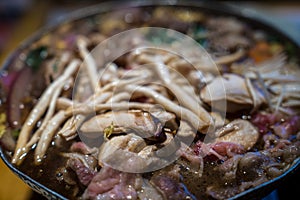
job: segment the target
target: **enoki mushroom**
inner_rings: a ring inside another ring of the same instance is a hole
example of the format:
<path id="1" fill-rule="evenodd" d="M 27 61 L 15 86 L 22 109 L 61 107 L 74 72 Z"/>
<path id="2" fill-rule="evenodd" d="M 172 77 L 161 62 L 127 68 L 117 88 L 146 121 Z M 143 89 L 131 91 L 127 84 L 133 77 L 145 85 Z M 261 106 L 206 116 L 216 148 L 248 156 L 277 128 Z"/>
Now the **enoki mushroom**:
<path id="1" fill-rule="evenodd" d="M 41 117 L 49 106 L 53 92 L 58 89 L 59 91 L 59 87 L 64 84 L 65 81 L 71 77 L 71 75 L 77 71 L 79 66 L 79 61 L 76 59 L 71 62 L 62 75 L 53 82 L 45 91 L 42 95 L 38 102 L 32 110 L 28 117 L 27 118 L 21 130 L 20 134 L 18 138 L 17 144 L 15 152 L 13 156 L 12 163 L 16 164 L 21 156 L 22 156 L 23 149 L 25 146 L 28 140 L 29 140 L 30 134 L 36 124 Z"/>

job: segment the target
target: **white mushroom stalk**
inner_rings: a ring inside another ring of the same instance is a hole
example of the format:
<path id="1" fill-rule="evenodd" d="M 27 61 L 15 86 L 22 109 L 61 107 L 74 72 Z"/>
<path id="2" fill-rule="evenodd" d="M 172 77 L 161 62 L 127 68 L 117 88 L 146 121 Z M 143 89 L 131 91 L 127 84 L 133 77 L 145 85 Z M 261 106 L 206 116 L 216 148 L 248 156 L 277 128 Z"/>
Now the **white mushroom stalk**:
<path id="1" fill-rule="evenodd" d="M 59 131 L 58 130 L 61 125 L 68 119 L 69 115 L 66 114 L 66 110 L 60 110 L 57 114 L 50 119 L 43 131 L 40 138 L 39 138 L 38 142 L 37 146 L 35 150 L 35 163 L 37 164 L 41 162 L 53 138 L 55 134 L 58 134 L 65 137 L 69 139 L 73 138 L 77 136 L 77 129 L 86 118 L 85 116 L 81 115 L 74 115 L 64 124 L 63 128 Z M 92 96 L 91 99 L 94 99 L 90 102 L 93 102 L 88 106 L 92 109 L 97 103 L 101 103 L 100 104 L 104 102 L 110 97 L 111 93 L 106 92 L 96 97 Z M 75 104 L 75 106 L 79 107 L 83 104 Z M 72 110 L 73 103 L 68 109 Z M 34 142 L 38 141 L 32 141 L 31 144 Z"/>
<path id="2" fill-rule="evenodd" d="M 118 88 L 122 89 L 125 85 L 132 84 L 138 84 L 142 82 L 147 82 L 147 80 L 149 77 L 148 75 L 144 75 L 144 74 L 138 77 L 134 77 L 130 79 L 127 79 L 115 80 L 102 87 L 100 91 L 98 93 L 110 91 L 116 90 L 114 89 Z"/>
<path id="3" fill-rule="evenodd" d="M 13 156 L 12 162 L 13 164 L 17 163 L 30 136 L 30 134 L 33 129 L 38 121 L 45 112 L 46 110 L 49 106 L 51 99 L 52 96 L 55 90 L 57 90 L 60 85 L 63 85 L 65 81 L 71 77 L 78 69 L 80 63 L 79 60 L 75 59 L 68 66 L 62 75 L 58 78 L 50 85 L 48 87 L 42 95 L 38 102 L 32 110 L 26 120 L 23 126 L 19 135 L 15 152 Z"/>
<path id="4" fill-rule="evenodd" d="M 73 74 L 78 71 L 80 63 L 77 59 L 72 61 L 64 72 L 56 73 L 57 79 L 49 85 L 27 119 L 21 131 L 13 159 L 13 164 L 20 164 L 30 150 L 35 148 L 34 155 L 35 164 L 40 164 L 45 157 L 47 150 L 56 135 L 68 141 L 75 139 L 80 131 L 88 133 L 103 132 L 111 125 L 116 133 L 129 134 L 128 121 L 140 122 L 136 116 L 127 114 L 137 109 L 138 113 L 148 112 L 159 120 L 159 114 L 153 112 L 158 106 L 174 117 L 168 122 L 174 130 L 168 128 L 169 138 L 176 137 L 188 141 L 184 144 L 191 143 L 198 131 L 205 134 L 211 131 L 210 127 L 215 128 L 215 122 L 212 114 L 208 112 L 208 107 L 229 113 L 233 113 L 238 111 L 252 108 L 252 112 L 257 111 L 260 106 L 266 103 L 274 110 L 272 103 L 276 105 L 275 111 L 288 112 L 285 106 L 300 106 L 299 95 L 292 94 L 288 87 L 278 88 L 278 84 L 296 84 L 300 81 L 295 75 L 280 75 L 282 68 L 285 64 L 286 56 L 281 56 L 257 68 L 247 66 L 241 69 L 239 74 L 230 73 L 219 76 L 205 68 L 212 65 L 209 59 L 197 58 L 192 51 L 188 53 L 189 62 L 176 55 L 160 49 L 141 49 L 133 53 L 128 54 L 125 61 L 134 65 L 123 68 L 114 63 L 103 63 L 98 66 L 88 50 L 89 39 L 79 35 L 76 43 L 83 62 L 83 72 L 79 78 L 78 96 L 73 95 L 73 99 L 60 96 L 63 87 L 66 81 L 73 80 Z M 241 144 L 250 149 L 255 144 L 257 133 L 245 122 L 240 122 L 229 128 L 232 133 L 222 136 L 218 136 L 216 140 L 221 141 L 233 140 L 236 144 L 240 144 L 239 140 L 246 138 L 250 144 Z M 241 49 L 232 54 L 215 59 L 217 65 L 230 64 L 245 56 L 245 49 Z M 139 128 L 141 134 L 160 133 L 166 131 L 163 124 L 148 127 L 143 123 Z M 116 127 L 112 126 L 115 119 L 106 117 L 112 112 L 116 113 L 125 120 L 120 123 L 115 122 Z M 95 124 L 96 119 L 100 120 L 103 126 L 100 131 Z M 199 159 L 199 174 L 202 174 L 203 160 Z M 246 136 L 240 130 L 246 127 L 250 135 Z M 147 147 L 143 153 L 152 152 L 153 149 Z M 39 121 L 43 122 L 40 127 L 35 127 Z M 35 128 L 36 130 L 30 140 L 30 135 Z M 218 127 L 222 126 L 224 122 L 218 122 Z M 276 68 L 275 72 L 271 70 L 272 65 Z M 222 105 L 223 101 L 227 102 L 227 106 Z M 121 124 L 125 129 L 119 130 Z M 177 120 L 181 120 L 179 128 Z M 220 86 L 225 86 L 225 92 Z M 61 62 L 66 63 L 65 57 Z M 239 127 L 231 131 L 232 127 Z M 292 96 L 292 100 L 286 100 Z M 90 118 L 91 114 L 96 116 Z M 200 96 L 195 94 L 200 92 Z M 176 47 L 170 47 L 171 50 Z"/>
<path id="5" fill-rule="evenodd" d="M 63 137 L 68 141 L 75 138 L 77 135 L 77 128 L 86 120 L 86 116 L 78 114 L 73 116 L 67 120 L 61 130 L 58 131 L 58 135 L 59 135 Z"/>
<path id="6" fill-rule="evenodd" d="M 251 81 L 247 76 L 245 79 L 246 84 L 252 98 L 253 103 L 253 107 L 251 113 L 255 112 L 261 104 L 262 103 L 259 97 L 258 96 L 257 92 L 255 90 L 253 85 Z"/>
<path id="7" fill-rule="evenodd" d="M 235 52 L 235 53 L 228 55 L 216 58 L 214 61 L 217 65 L 228 64 L 233 62 L 241 58 L 245 55 L 245 53 L 244 49 L 240 49 Z"/>
<path id="8" fill-rule="evenodd" d="M 163 63 L 158 60 L 155 60 L 158 62 L 156 62 L 154 67 L 155 71 L 158 75 L 158 76 L 163 83 L 168 86 L 168 87 L 174 94 L 179 100 L 179 103 L 183 105 L 185 107 L 193 112 L 205 121 L 212 121 L 211 117 L 207 111 L 201 106 L 195 98 L 196 94 L 192 95 L 191 95 L 174 83 L 174 82 L 171 78 L 170 73 L 167 67 Z"/>
<path id="9" fill-rule="evenodd" d="M 62 84 L 55 90 L 50 103 L 49 107 L 45 116 L 42 123 L 38 129 L 33 135 L 29 141 L 23 149 L 22 155 L 28 153 L 29 149 L 40 139 L 41 135 L 47 126 L 47 125 L 49 121 L 52 117 L 55 111 L 57 100 L 58 96 L 59 96 L 64 85 L 65 84 Z"/>
<path id="10" fill-rule="evenodd" d="M 287 57 L 284 53 L 280 53 L 275 55 L 270 59 L 266 61 L 253 66 L 253 63 L 245 62 L 241 64 L 236 64 L 231 66 L 234 72 L 238 73 L 245 76 L 247 86 L 253 100 L 253 107 L 252 112 L 256 110 L 259 106 L 261 102 L 261 99 L 258 94 L 255 90 L 254 83 L 258 85 L 261 91 L 270 110 L 276 113 L 281 112 L 285 114 L 292 115 L 296 113 L 289 110 L 292 108 L 297 112 L 299 111 L 300 99 L 298 93 L 300 91 L 299 86 L 300 81 L 299 76 L 299 72 L 295 69 L 296 65 L 292 62 L 287 62 Z"/>
<path id="11" fill-rule="evenodd" d="M 163 56 L 156 54 L 147 49 L 143 49 L 138 51 L 143 53 L 139 55 L 132 54 L 135 55 L 135 59 L 141 64 L 149 64 L 151 65 L 149 69 L 154 71 L 158 77 L 159 81 L 169 89 L 179 100 L 182 105 L 187 108 L 191 110 L 197 114 L 198 109 L 201 112 L 207 112 L 200 106 L 200 101 L 195 98 L 196 95 L 192 87 L 185 78 L 180 72 L 173 68 L 173 70 L 170 66 L 174 60 L 179 59 L 172 54 L 169 54 L 163 51 L 162 50 Z M 182 64 L 185 65 L 190 65 L 184 60 Z M 185 88 L 182 88 L 184 84 Z M 151 66 L 154 65 L 154 67 Z"/>
<path id="12" fill-rule="evenodd" d="M 285 88 L 286 87 L 282 86 L 281 93 L 279 97 L 278 98 L 275 109 L 275 112 L 278 112 L 278 110 L 282 102 L 286 92 L 285 93 Z"/>
<path id="13" fill-rule="evenodd" d="M 150 89 L 146 87 L 134 85 L 128 85 L 124 87 L 124 91 L 125 90 L 131 93 L 136 92 L 142 93 L 143 94 L 148 97 L 153 98 L 154 101 L 162 106 L 167 110 L 176 114 L 177 116 L 182 118 L 187 120 L 185 121 L 189 121 L 194 128 L 200 131 L 206 131 L 208 127 L 212 124 L 213 124 L 212 118 L 208 118 L 205 114 L 200 113 L 200 116 L 198 116 L 191 111 L 190 110 L 178 105 L 169 99 L 168 99 L 155 91 Z"/>
<path id="14" fill-rule="evenodd" d="M 99 111 L 99 108 L 103 108 L 106 109 L 110 107 L 111 107 L 112 103 L 117 103 L 124 100 L 128 100 L 130 98 L 130 94 L 127 92 L 122 91 L 122 88 L 127 85 L 134 84 L 132 83 L 138 84 L 139 82 L 143 82 L 147 81 L 149 74 L 145 74 L 147 75 L 143 75 L 140 77 L 132 77 L 131 79 L 117 80 L 114 81 L 109 83 L 103 87 L 94 95 L 93 95 L 84 102 L 82 103 L 78 103 L 72 104 L 74 106 L 68 106 L 70 107 L 66 108 L 66 112 L 68 116 L 79 114 L 89 114 L 94 111 Z M 64 99 L 60 99 L 61 106 L 65 106 L 61 104 L 63 104 L 67 105 L 68 104 L 67 100 Z M 107 104 L 103 105 L 104 102 L 110 102 L 110 104 Z M 72 103 L 70 101 L 69 104 L 71 104 Z"/>
<path id="15" fill-rule="evenodd" d="M 86 117 L 86 116 L 80 114 L 76 115 L 75 114 L 70 118 L 69 118 L 62 128 L 62 129 L 58 131 L 58 134 L 62 136 L 67 140 L 70 140 L 76 137 L 77 135 L 77 128 L 85 121 Z M 77 107 L 93 110 L 93 109 L 96 105 L 101 104 L 105 102 L 109 99 L 110 99 L 112 95 L 111 92 L 105 92 L 100 95 L 95 97 L 96 96 L 91 96 L 90 101 L 87 101 L 83 103 L 79 103 L 69 107 L 70 108 L 67 109 L 72 110 Z"/>
<path id="16" fill-rule="evenodd" d="M 57 101 L 56 105 L 58 110 L 64 110 L 71 106 L 73 106 L 73 101 L 69 99 L 64 97 L 61 97 L 57 99 Z"/>
<path id="17" fill-rule="evenodd" d="M 35 157 L 34 155 L 35 163 L 38 164 L 42 161 L 42 160 L 53 138 L 53 137 L 56 133 L 56 132 L 65 119 L 65 112 L 62 110 L 61 110 L 49 121 L 46 127 L 41 135 L 41 137 L 36 147 L 35 152 Z"/>
<path id="18" fill-rule="evenodd" d="M 73 113 L 75 115 L 80 114 L 87 115 L 93 113 L 93 112 L 97 112 L 109 110 L 122 110 L 135 109 L 139 109 L 147 111 L 156 106 L 152 104 L 133 102 L 121 102 L 119 103 L 108 103 L 96 105 L 92 109 L 90 106 L 88 110 L 85 106 L 85 108 L 79 107 L 75 109 L 67 109 L 66 112 L 66 116 L 72 116 Z"/>
<path id="19" fill-rule="evenodd" d="M 88 51 L 87 48 L 87 44 L 86 40 L 83 36 L 79 36 L 77 41 L 77 45 L 79 49 L 81 56 L 84 60 L 84 62 L 83 63 L 87 70 L 89 78 L 90 78 L 90 82 L 94 91 L 96 91 L 100 89 L 100 82 L 98 82 L 97 72 L 97 68 L 96 63 L 92 56 Z"/>
<path id="20" fill-rule="evenodd" d="M 30 141 L 34 138 L 36 137 L 39 138 L 41 134 L 47 125 L 47 124 L 53 115 L 55 111 L 56 105 L 56 101 L 62 89 L 63 85 L 60 85 L 54 92 L 52 97 L 51 100 L 50 104 L 45 117 L 44 118 L 42 123 L 38 129 L 33 135 Z M 28 142 L 31 143 L 33 142 Z"/>
<path id="21" fill-rule="evenodd" d="M 107 102 L 108 103 L 116 103 L 125 101 L 129 101 L 131 96 L 130 95 L 129 93 L 125 92 L 120 92 L 122 93 L 118 93 L 112 96 Z"/>
<path id="22" fill-rule="evenodd" d="M 268 91 L 267 92 L 267 87 L 261 76 L 259 72 L 255 71 L 255 73 L 257 77 L 258 81 L 262 87 L 262 91 L 265 97 L 267 102 L 270 109 L 272 110 L 274 109 L 272 104 L 271 101 L 270 95 Z"/>
<path id="23" fill-rule="evenodd" d="M 112 97 L 112 93 L 110 92 L 104 92 L 96 96 L 94 95 L 92 96 L 84 102 L 82 103 L 73 104 L 73 107 L 69 107 L 67 110 L 74 110 L 79 107 L 85 109 L 92 110 L 95 106 L 104 102 L 105 102 Z"/>
<path id="24" fill-rule="evenodd" d="M 154 70 L 158 77 L 159 81 L 169 89 L 175 96 L 179 101 L 182 106 L 178 106 L 172 101 L 151 89 L 144 87 L 140 87 L 140 93 L 152 98 L 158 103 L 164 103 L 163 106 L 169 107 L 171 112 L 177 113 L 177 116 L 182 116 L 180 107 L 185 115 L 190 112 L 194 113 L 191 118 L 198 116 L 193 120 L 194 122 L 193 127 L 200 130 L 205 130 L 208 126 L 213 124 L 213 120 L 209 114 L 201 105 L 201 101 L 196 99 L 194 95 L 189 92 L 186 92 L 187 88 L 183 89 L 181 86 L 177 85 L 175 80 L 173 80 L 174 75 L 171 74 L 176 74 L 169 70 L 167 65 L 172 65 L 174 60 L 178 60 L 178 57 L 166 52 L 162 50 L 156 49 L 156 51 L 161 51 L 162 55 L 158 55 L 151 49 L 141 49 L 138 54 L 132 55 L 133 62 L 136 62 L 140 64 L 150 64 L 151 66 L 150 70 Z M 130 90 L 128 92 L 132 93 L 136 92 L 135 89 L 128 85 L 126 85 L 125 88 Z M 189 68 L 189 70 L 192 70 L 190 64 L 185 61 L 182 64 Z M 201 124 L 199 128 L 195 119 L 200 119 L 202 126 Z M 173 65 L 170 67 L 176 70 Z M 183 79 L 181 74 L 181 77 L 176 79 Z M 137 84 L 136 86 L 138 89 L 139 87 Z M 153 63 L 154 67 L 152 68 Z M 168 104 L 173 106 L 166 105 Z M 131 89 L 128 88 L 131 87 Z"/>

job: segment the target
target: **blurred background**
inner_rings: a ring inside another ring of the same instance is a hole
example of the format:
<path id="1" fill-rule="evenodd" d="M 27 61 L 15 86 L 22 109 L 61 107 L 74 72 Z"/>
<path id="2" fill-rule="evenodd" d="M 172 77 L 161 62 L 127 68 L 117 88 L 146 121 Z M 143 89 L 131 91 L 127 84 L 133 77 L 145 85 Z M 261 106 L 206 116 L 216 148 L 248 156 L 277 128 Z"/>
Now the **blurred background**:
<path id="1" fill-rule="evenodd" d="M 65 15 L 77 9 L 102 2 L 101 0 L 0 0 L 0 63 L 2 64 L 7 56 L 25 39 L 42 26 L 53 22 Z M 284 31 L 300 44 L 300 1 L 226 1 L 222 2 L 242 10 L 243 12 L 261 17 Z M 5 165 L 1 160 L 0 163 L 0 200 L 27 200 L 44 199 L 30 190 L 30 188 L 17 178 Z M 289 184 L 282 186 L 278 191 L 274 192 L 265 199 L 272 200 L 291 199 L 300 195 L 299 189 L 300 187 L 299 181 L 300 177 L 298 173 L 294 177 L 289 180 Z"/>

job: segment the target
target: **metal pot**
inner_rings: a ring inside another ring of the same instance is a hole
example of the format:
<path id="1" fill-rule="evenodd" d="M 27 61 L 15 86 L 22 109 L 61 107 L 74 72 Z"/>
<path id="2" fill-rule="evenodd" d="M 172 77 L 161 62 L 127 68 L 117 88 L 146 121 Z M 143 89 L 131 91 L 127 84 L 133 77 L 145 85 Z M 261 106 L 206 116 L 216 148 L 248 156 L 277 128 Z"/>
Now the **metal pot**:
<path id="1" fill-rule="evenodd" d="M 124 9 L 131 7 L 158 6 L 158 5 L 165 6 L 179 6 L 192 7 L 195 9 L 203 10 L 208 13 L 224 15 L 237 17 L 242 20 L 256 27 L 269 31 L 283 40 L 288 41 L 296 45 L 300 56 L 300 45 L 291 38 L 285 33 L 269 24 L 262 19 L 255 16 L 255 13 L 244 12 L 228 6 L 224 4 L 208 1 L 163 1 L 154 0 L 150 1 L 138 1 L 114 2 L 116 1 L 103 3 L 98 5 L 81 9 L 70 14 L 64 18 L 50 25 L 39 30 L 18 47 L 6 60 L 2 68 L 2 70 L 8 69 L 23 50 L 29 47 L 32 43 L 36 41 L 44 35 L 54 30 L 62 24 L 66 22 L 71 22 L 75 20 L 99 14 L 121 8 Z M 291 167 L 283 174 L 269 181 L 255 187 L 247 190 L 231 198 L 232 200 L 243 199 L 259 199 L 265 196 L 285 182 L 292 176 L 299 172 L 300 164 L 300 159 L 296 159 Z M 0 157 L 9 168 L 14 173 L 34 190 L 49 199 L 66 199 L 66 198 L 29 177 L 10 163 L 4 150 L 0 147 Z"/>

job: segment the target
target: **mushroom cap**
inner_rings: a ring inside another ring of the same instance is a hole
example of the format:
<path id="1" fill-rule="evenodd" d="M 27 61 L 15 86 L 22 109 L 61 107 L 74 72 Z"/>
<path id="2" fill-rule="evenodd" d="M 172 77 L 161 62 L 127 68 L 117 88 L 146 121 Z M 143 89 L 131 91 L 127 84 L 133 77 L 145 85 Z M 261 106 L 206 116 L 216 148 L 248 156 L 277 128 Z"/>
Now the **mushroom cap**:
<path id="1" fill-rule="evenodd" d="M 239 144 L 243 146 L 247 150 L 249 150 L 254 146 L 257 141 L 259 137 L 259 133 L 258 131 L 249 121 L 240 119 L 236 119 L 225 126 L 219 129 L 215 132 L 215 142 L 231 142 Z"/>
<path id="2" fill-rule="evenodd" d="M 225 111 L 230 113 L 242 110 L 251 108 L 253 104 L 253 100 L 249 91 L 246 84 L 245 79 L 240 76 L 233 74 L 225 74 L 222 76 L 216 77 L 213 81 L 209 83 L 202 89 L 200 94 L 201 98 L 204 102 L 208 104 L 212 107 L 222 111 L 226 109 Z"/>

